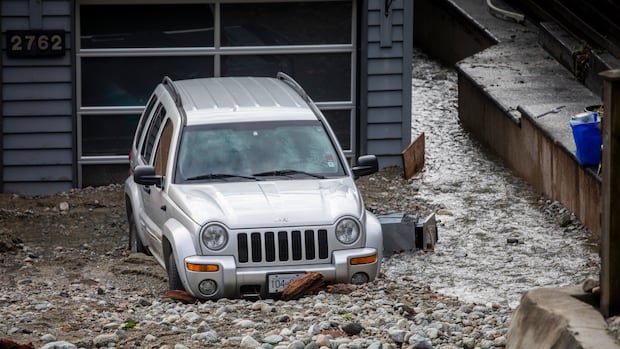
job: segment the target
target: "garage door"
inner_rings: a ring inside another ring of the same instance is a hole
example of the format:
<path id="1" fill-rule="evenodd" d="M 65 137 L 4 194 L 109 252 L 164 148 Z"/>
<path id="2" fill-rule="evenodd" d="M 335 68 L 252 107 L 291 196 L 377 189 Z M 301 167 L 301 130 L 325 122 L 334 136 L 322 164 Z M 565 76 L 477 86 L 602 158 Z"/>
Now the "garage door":
<path id="1" fill-rule="evenodd" d="M 286 72 L 300 83 L 323 112 L 338 136 L 340 144 L 349 157 L 355 154 L 356 86 L 356 14 L 355 1 L 291 1 L 287 2 L 219 1 L 194 1 L 183 3 L 118 2 L 85 0 L 76 2 L 77 129 L 79 186 L 97 185 L 122 181 L 127 172 L 127 155 L 138 118 L 154 86 L 166 76 L 176 79 L 219 76 L 275 76 L 278 71 Z"/>

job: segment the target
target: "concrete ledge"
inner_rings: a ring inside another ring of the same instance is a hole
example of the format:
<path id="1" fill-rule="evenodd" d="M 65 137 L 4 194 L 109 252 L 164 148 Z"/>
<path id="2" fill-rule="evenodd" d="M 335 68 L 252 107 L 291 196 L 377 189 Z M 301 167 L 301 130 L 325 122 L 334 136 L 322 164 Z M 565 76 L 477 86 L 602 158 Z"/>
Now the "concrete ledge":
<path id="1" fill-rule="evenodd" d="M 435 1 L 417 1 L 413 1 L 414 9 L 413 33 L 414 39 L 414 44 L 421 48 L 430 55 L 450 65 L 500 42 L 483 24 L 478 22 L 469 14 L 472 10 L 467 11 L 451 0 Z M 479 7 L 476 12 L 484 10 Z"/>
<path id="2" fill-rule="evenodd" d="M 429 54 L 445 61 L 450 61 L 462 54 L 477 49 L 482 50 L 457 62 L 459 97 L 459 118 L 464 126 L 505 161 L 506 165 L 532 185 L 535 190 L 552 199 L 559 201 L 579 218 L 596 236 L 600 237 L 601 180 L 592 169 L 580 166 L 575 154 L 576 148 L 569 123 L 570 117 L 583 111 L 584 107 L 602 103 L 601 98 L 576 79 L 571 71 L 572 52 L 577 49 L 578 43 L 549 24 L 547 30 L 528 22 L 523 25 L 497 18 L 490 14 L 483 2 L 471 0 L 416 0 L 414 11 L 414 28 L 423 27 L 428 36 L 416 35 L 414 43 L 422 48 L 436 46 Z M 537 116 L 560 106 L 564 106 L 560 113 Z M 459 38 L 458 44 L 451 40 L 440 42 L 440 38 Z M 562 64 L 548 52 L 557 52 Z M 542 47 L 539 41 L 547 42 L 548 50 Z M 540 39 L 541 31 L 545 31 L 547 39 Z M 506 7 L 501 1 L 495 1 L 497 6 Z M 481 37 L 486 38 L 485 45 L 481 45 Z"/>
<path id="3" fill-rule="evenodd" d="M 583 79 L 583 83 L 591 92 L 601 97 L 603 80 L 599 75 L 600 72 L 612 69 L 616 69 L 620 67 L 620 60 L 606 52 L 598 52 L 586 46 L 584 42 L 579 40 L 563 30 L 561 26 L 556 23 L 550 22 L 545 22 L 540 24 L 540 30 L 539 41 L 540 45 L 565 67 L 576 76 Z M 582 54 L 586 60 L 579 66 L 576 57 Z"/>
<path id="4" fill-rule="evenodd" d="M 613 337 L 607 333 L 607 325 L 603 317 L 594 307 L 597 297 L 583 292 L 580 287 L 572 287 L 568 288 L 543 288 L 531 290 L 525 293 L 512 317 L 507 337 L 507 349 L 531 348 L 594 349 L 619 349 L 620 345 L 616 344 Z"/>

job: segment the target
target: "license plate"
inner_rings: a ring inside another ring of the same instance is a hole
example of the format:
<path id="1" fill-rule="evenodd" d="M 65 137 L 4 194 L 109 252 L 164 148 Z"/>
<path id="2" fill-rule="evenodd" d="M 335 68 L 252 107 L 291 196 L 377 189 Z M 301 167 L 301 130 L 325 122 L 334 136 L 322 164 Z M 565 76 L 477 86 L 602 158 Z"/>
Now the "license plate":
<path id="1" fill-rule="evenodd" d="M 289 273 L 285 274 L 274 274 L 268 275 L 268 293 L 282 293 L 286 286 L 293 280 L 304 274 L 305 273 Z"/>

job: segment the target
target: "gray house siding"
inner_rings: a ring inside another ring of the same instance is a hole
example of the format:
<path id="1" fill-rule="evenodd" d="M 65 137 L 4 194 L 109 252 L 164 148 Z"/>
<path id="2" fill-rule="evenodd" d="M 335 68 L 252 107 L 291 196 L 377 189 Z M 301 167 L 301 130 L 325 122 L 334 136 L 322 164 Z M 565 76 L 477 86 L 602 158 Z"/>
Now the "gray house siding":
<path id="1" fill-rule="evenodd" d="M 361 149 L 367 153 L 376 154 L 382 168 L 394 165 L 402 166 L 401 152 L 408 146 L 411 140 L 411 77 L 413 10 L 413 3 L 408 0 L 396 0 L 389 2 L 381 0 L 368 0 L 366 48 L 367 60 L 362 66 L 367 74 L 365 85 L 361 87 L 362 103 L 362 117 L 366 124 L 365 134 L 361 135 Z"/>
<path id="2" fill-rule="evenodd" d="M 7 56 L 6 40 L 2 40 L 2 105 L 1 113 L 2 123 L 2 191 L 33 195 L 64 191 L 74 187 L 74 161 L 73 74 L 71 49 L 72 25 L 72 3 L 68 0 L 51 0 L 41 1 L 19 0 L 2 0 L 0 4 L 1 30 L 4 37 L 7 30 L 65 30 L 65 55 L 61 57 L 44 57 L 24 58 Z"/>

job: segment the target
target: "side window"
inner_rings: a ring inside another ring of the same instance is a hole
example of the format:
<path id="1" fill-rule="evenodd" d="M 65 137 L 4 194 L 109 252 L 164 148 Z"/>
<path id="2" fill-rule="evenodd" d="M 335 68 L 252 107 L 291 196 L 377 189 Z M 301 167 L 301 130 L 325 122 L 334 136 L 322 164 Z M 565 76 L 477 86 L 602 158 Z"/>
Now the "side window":
<path id="1" fill-rule="evenodd" d="M 173 133 L 173 125 L 170 119 L 167 119 L 162 131 L 155 155 L 155 160 L 154 164 L 156 175 L 166 175 L 165 171 L 166 171 L 169 155 L 171 141 Z"/>
<path id="2" fill-rule="evenodd" d="M 143 133 L 144 128 L 152 113 L 156 102 L 157 102 L 157 98 L 155 94 L 153 94 L 150 99 L 146 106 L 138 125 L 136 131 L 136 135 L 138 135 L 134 141 L 136 142 L 135 147 L 138 148 L 140 144 Z"/>
<path id="3" fill-rule="evenodd" d="M 145 140 L 140 153 L 146 163 L 149 164 L 151 163 L 154 147 L 163 121 L 166 114 L 166 111 L 162 104 L 159 104 L 150 124 L 147 132 L 145 138 Z"/>

